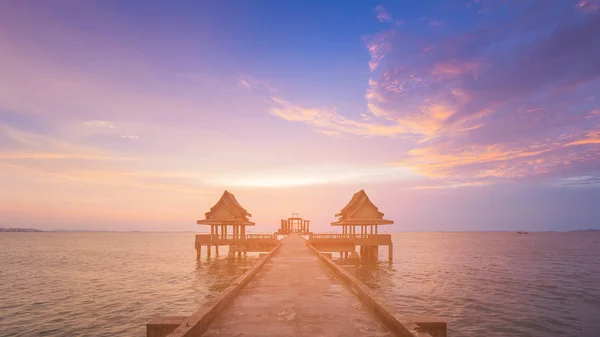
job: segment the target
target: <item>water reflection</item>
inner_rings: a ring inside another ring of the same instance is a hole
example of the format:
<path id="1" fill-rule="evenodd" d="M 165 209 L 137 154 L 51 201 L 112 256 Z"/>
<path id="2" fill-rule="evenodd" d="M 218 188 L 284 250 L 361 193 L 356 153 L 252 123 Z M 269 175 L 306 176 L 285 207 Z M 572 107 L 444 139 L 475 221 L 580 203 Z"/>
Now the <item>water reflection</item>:
<path id="1" fill-rule="evenodd" d="M 531 233 L 526 236 L 513 233 L 395 233 L 392 237 L 395 248 L 391 267 L 386 261 L 387 253 L 385 249 L 379 252 L 380 262 L 368 264 L 363 263 L 357 266 L 356 275 L 359 279 L 381 296 L 400 313 L 433 315 L 442 317 L 448 320 L 449 335 L 462 336 L 484 335 L 489 336 L 594 336 L 600 327 L 600 323 L 597 319 L 600 306 L 600 235 L 575 233 Z"/>
<path id="2" fill-rule="evenodd" d="M 259 259 L 258 253 L 248 253 L 240 257 L 228 258 L 228 251 L 227 247 L 220 247 L 220 256 L 204 257 L 196 262 L 196 274 L 197 282 L 206 285 L 209 291 L 205 298 L 211 298 L 229 286 L 234 280 L 245 272 L 255 264 Z"/>
<path id="3" fill-rule="evenodd" d="M 393 286 L 392 279 L 395 269 L 386 261 L 377 260 L 379 261 L 364 261 L 356 267 L 356 277 L 371 289 L 388 288 Z"/>

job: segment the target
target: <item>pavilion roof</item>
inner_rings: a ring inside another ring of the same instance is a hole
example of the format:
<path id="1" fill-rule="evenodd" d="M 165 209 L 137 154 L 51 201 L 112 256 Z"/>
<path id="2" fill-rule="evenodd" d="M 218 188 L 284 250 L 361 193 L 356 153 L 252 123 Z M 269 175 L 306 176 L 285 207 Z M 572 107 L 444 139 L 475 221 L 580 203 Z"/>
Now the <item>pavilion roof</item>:
<path id="1" fill-rule="evenodd" d="M 216 224 L 235 224 L 254 225 L 254 223 L 250 222 L 248 218 L 252 216 L 246 209 L 241 206 L 233 194 L 225 190 L 221 197 L 213 207 L 211 207 L 210 211 L 205 213 L 205 219 L 196 221 L 199 224 L 205 224 L 209 225 Z"/>
<path id="2" fill-rule="evenodd" d="M 361 189 L 359 192 L 355 193 L 349 203 L 338 213 L 334 216 L 341 218 L 337 221 L 330 224 L 334 226 L 345 225 L 359 225 L 376 224 L 380 225 L 385 224 L 391 224 L 395 223 L 391 220 L 383 219 L 384 213 L 380 212 L 377 207 L 372 202 L 367 195 L 365 191 Z"/>

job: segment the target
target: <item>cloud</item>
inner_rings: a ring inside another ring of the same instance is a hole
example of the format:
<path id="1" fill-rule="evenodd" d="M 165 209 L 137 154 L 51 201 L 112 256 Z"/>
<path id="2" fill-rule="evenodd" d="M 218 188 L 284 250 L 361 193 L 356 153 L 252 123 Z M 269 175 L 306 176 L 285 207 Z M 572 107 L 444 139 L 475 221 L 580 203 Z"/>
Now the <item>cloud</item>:
<path id="1" fill-rule="evenodd" d="M 436 185 L 426 185 L 411 187 L 410 189 L 420 190 L 433 189 L 449 189 L 465 187 L 479 187 L 488 186 L 492 184 L 488 182 L 464 182 L 450 183 L 452 182 L 444 184 Z"/>
<path id="2" fill-rule="evenodd" d="M 392 17 L 391 16 L 386 10 L 383 6 L 379 5 L 375 7 L 376 18 L 377 18 L 379 22 L 383 22 L 392 21 Z"/>
<path id="3" fill-rule="evenodd" d="M 251 84 L 247 81 L 243 79 L 239 80 L 239 83 L 244 86 L 248 88 L 252 87 L 251 86 Z"/>
<path id="4" fill-rule="evenodd" d="M 576 7 L 579 10 L 585 13 L 592 13 L 598 11 L 600 8 L 600 1 L 596 0 L 581 0 L 577 2 Z"/>
<path id="5" fill-rule="evenodd" d="M 423 37 L 393 30 L 384 31 L 366 38 L 366 46 L 371 56 L 369 67 L 372 72 L 365 95 L 366 112 L 355 120 L 334 109 L 310 108 L 283 101 L 285 107 L 273 108 L 270 113 L 285 119 L 308 124 L 316 131 L 360 135 L 402 137 L 402 142 L 412 144 L 413 150 L 405 154 L 399 153 L 394 164 L 413 168 L 419 173 L 440 181 L 451 179 L 451 185 L 487 184 L 516 180 L 579 175 L 600 171 L 600 123 L 597 119 L 599 107 L 595 100 L 590 100 L 600 89 L 600 12 L 578 13 L 563 2 L 554 7 L 543 1 L 533 1 L 529 7 L 510 1 L 493 4 L 484 1 L 475 4 L 483 7 L 488 18 L 484 24 L 454 31 L 450 25 L 445 35 Z M 511 9 L 520 20 L 515 22 L 495 13 Z"/>
<path id="6" fill-rule="evenodd" d="M 258 79 L 245 75 L 240 75 L 241 78 L 238 80 L 238 84 L 244 87 L 251 89 L 258 90 L 262 90 L 268 93 L 274 94 L 276 92 L 275 88 L 274 88 L 265 81 L 263 80 Z"/>
<path id="7" fill-rule="evenodd" d="M 557 185 L 560 187 L 595 187 L 600 186 L 600 176 L 573 176 L 569 177 L 559 180 Z"/>
<path id="8" fill-rule="evenodd" d="M 385 32 L 379 33 L 372 37 L 368 38 L 366 45 L 372 60 L 369 61 L 369 69 L 374 72 L 383 60 L 387 53 L 391 50 L 392 46 L 390 40 L 391 37 L 396 34 L 396 30 L 390 30 Z"/>
<path id="9" fill-rule="evenodd" d="M 103 127 L 111 129 L 115 127 L 109 122 L 107 121 L 93 120 L 91 121 L 86 121 L 85 124 L 90 126 Z"/>
<path id="10" fill-rule="evenodd" d="M 296 105 L 279 98 L 273 98 L 271 107 L 268 111 L 273 115 L 288 121 L 305 123 L 313 127 L 315 131 L 329 135 L 338 135 L 342 133 L 364 136 L 393 136 L 409 132 L 405 126 L 398 124 L 379 124 L 362 122 L 345 117 L 339 114 L 336 109 L 332 108 L 306 107 Z"/>
<path id="11" fill-rule="evenodd" d="M 126 135 L 122 135 L 121 138 L 135 140 L 139 139 L 139 136 L 135 135 L 132 135 L 128 134 Z"/>
<path id="12" fill-rule="evenodd" d="M 265 188 L 280 188 L 302 186 L 332 184 L 353 184 L 359 182 L 363 184 L 384 181 L 386 182 L 408 180 L 416 176 L 413 172 L 405 168 L 389 166 L 371 166 L 373 167 L 359 165 L 352 168 L 328 165 L 329 166 L 313 166 L 307 167 L 297 166 L 293 168 L 278 168 L 275 170 L 261 170 L 258 172 L 247 171 L 243 176 L 238 175 L 234 176 L 221 176 L 217 178 L 209 180 L 210 184 L 221 186 L 258 187 Z"/>

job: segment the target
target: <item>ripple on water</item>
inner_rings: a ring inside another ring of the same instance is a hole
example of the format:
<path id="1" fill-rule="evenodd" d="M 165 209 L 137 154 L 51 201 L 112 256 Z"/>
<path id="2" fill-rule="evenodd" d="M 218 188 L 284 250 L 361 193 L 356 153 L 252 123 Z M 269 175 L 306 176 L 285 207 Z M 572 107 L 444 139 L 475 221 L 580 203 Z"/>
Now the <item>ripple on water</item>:
<path id="1" fill-rule="evenodd" d="M 1 233 L 0 238 L 0 314 L 0 336 L 81 336 L 85 335 L 104 336 L 145 336 L 145 324 L 154 316 L 191 314 L 208 295 L 225 287 L 249 265 L 253 264 L 257 258 L 254 253 L 232 264 L 226 261 L 227 250 L 222 250 L 221 258 L 214 263 L 195 262 L 194 235 L 190 233 Z"/>
<path id="2" fill-rule="evenodd" d="M 531 233 L 526 236 L 520 236 L 514 233 L 397 233 L 392 235 L 394 246 L 403 248 L 394 250 L 394 264 L 390 267 L 381 262 L 377 268 L 356 274 L 400 312 L 411 314 L 424 314 L 441 316 L 449 321 L 449 336 L 528 336 L 535 337 L 558 336 L 575 336 L 596 337 L 600 327 L 600 233 Z M 387 258 L 387 251 L 381 249 L 381 259 Z"/>
<path id="3" fill-rule="evenodd" d="M 524 237 L 511 233 L 400 233 L 393 235 L 394 249 L 394 263 L 390 266 L 386 262 L 361 268 L 356 275 L 400 312 L 441 316 L 449 321 L 449 336 L 596 337 L 600 325 L 600 233 L 531 233 Z M 145 336 L 145 323 L 156 315 L 188 315 L 208 298 L 227 287 L 244 269 L 258 258 L 253 254 L 232 264 L 224 258 L 228 252 L 221 249 L 221 258 L 211 263 L 195 262 L 194 235 L 190 233 L 2 233 L 0 237 L 0 336 Z M 382 259 L 387 258 L 387 251 L 380 249 Z"/>

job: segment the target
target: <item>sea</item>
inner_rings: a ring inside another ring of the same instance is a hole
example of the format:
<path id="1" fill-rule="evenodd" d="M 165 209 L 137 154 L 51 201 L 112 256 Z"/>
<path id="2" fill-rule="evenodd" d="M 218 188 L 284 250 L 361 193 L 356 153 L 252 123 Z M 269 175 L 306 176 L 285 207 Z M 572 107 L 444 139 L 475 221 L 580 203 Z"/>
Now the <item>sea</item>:
<path id="1" fill-rule="evenodd" d="M 380 248 L 380 263 L 360 267 L 356 275 L 400 313 L 438 316 L 448 320 L 448 336 L 600 337 L 600 232 L 531 232 L 527 235 L 508 232 L 412 233 L 393 233 L 393 263 L 387 263 L 387 248 Z M 255 253 L 233 261 L 226 259 L 227 251 L 222 246 L 219 258 L 196 260 L 194 233 L 141 233 L 95 232 L 83 233 L 43 232 L 39 233 L 0 233 L 0 336 L 145 336 L 145 324 L 157 315 L 190 315 L 203 303 L 220 292 L 258 260 Z"/>

